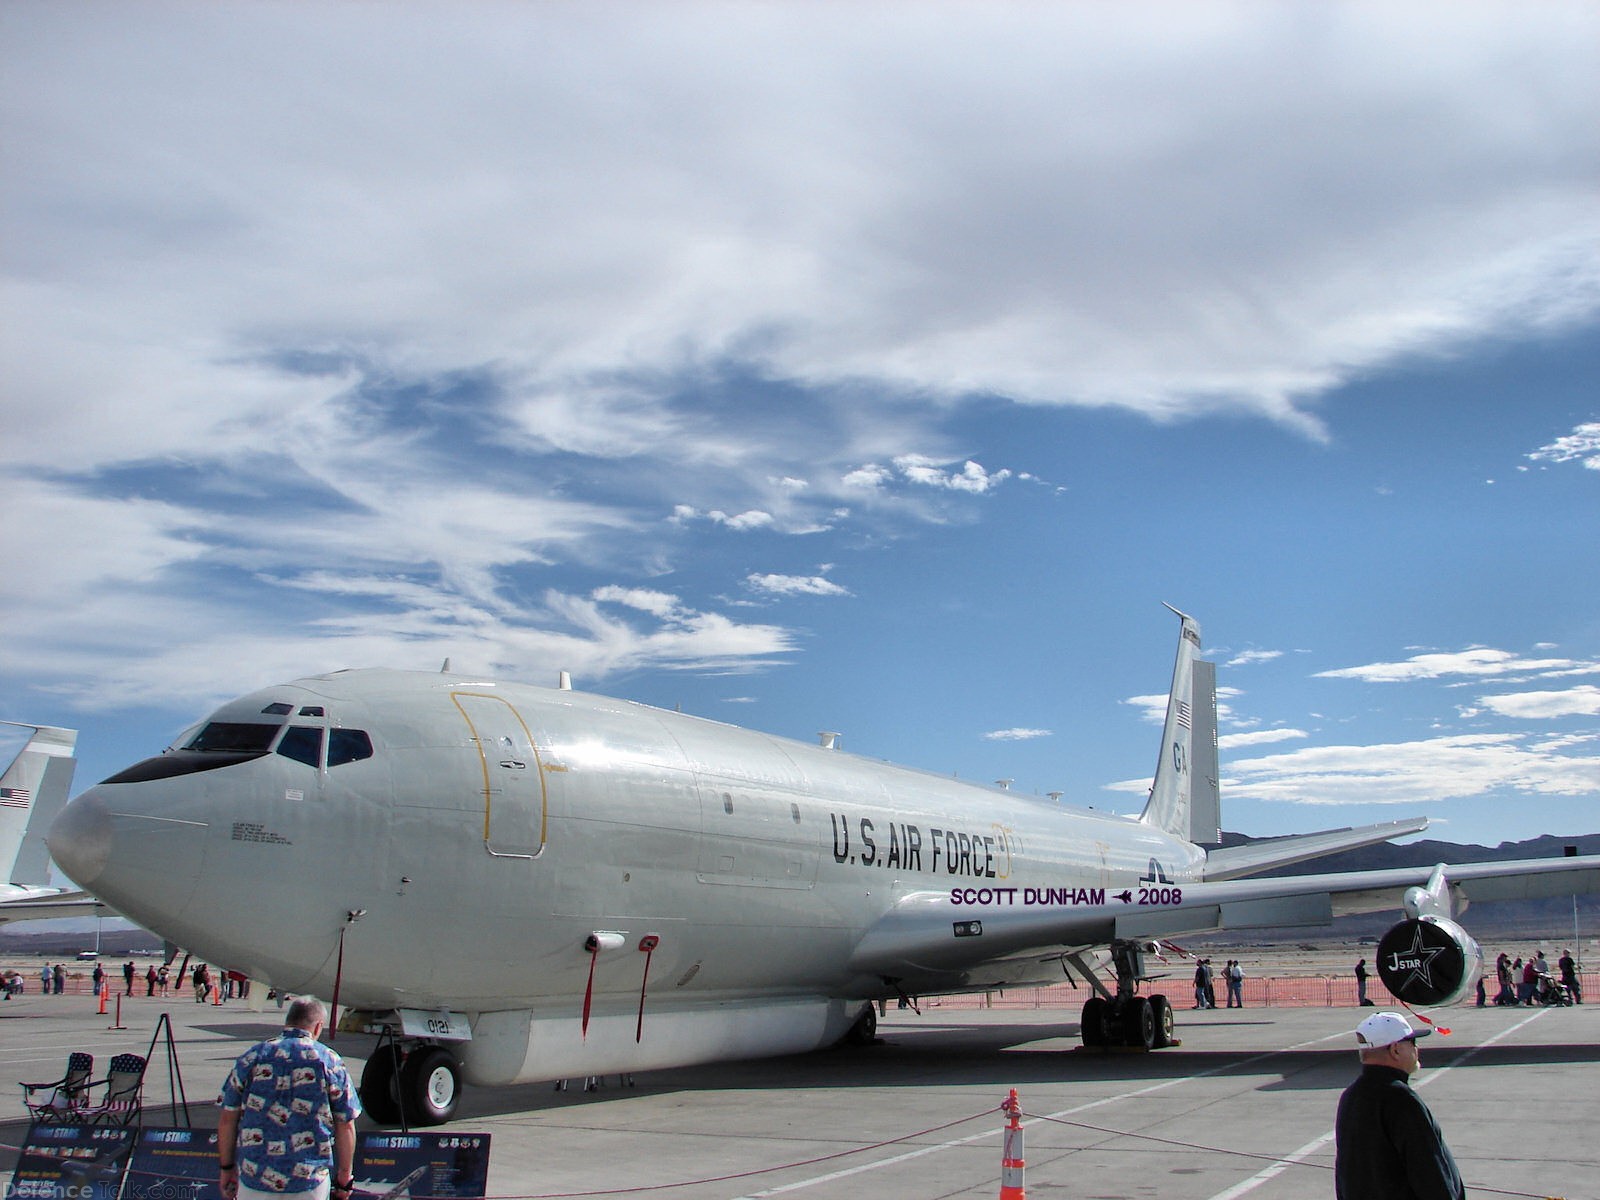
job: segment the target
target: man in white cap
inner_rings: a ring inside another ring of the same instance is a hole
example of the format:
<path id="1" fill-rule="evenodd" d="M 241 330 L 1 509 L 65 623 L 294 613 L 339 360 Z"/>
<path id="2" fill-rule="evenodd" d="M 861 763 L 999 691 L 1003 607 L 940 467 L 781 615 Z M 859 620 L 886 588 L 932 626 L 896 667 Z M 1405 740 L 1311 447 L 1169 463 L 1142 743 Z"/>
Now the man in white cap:
<path id="1" fill-rule="evenodd" d="M 1420 1066 L 1417 1038 L 1430 1035 L 1431 1029 L 1415 1029 L 1402 1014 L 1382 1010 L 1365 1018 L 1355 1031 L 1363 1072 L 1341 1095 L 1337 1111 L 1335 1181 L 1336 1198 L 1346 1200 L 1465 1200 L 1465 1188 L 1454 1160 L 1428 1107 L 1410 1086 L 1409 1078 Z"/>

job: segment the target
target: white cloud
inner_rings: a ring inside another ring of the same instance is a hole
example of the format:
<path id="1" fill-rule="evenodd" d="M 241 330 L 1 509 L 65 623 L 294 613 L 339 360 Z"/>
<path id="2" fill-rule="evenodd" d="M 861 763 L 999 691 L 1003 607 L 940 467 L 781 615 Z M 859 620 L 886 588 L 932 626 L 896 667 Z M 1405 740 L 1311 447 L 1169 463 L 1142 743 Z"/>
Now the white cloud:
<path id="1" fill-rule="evenodd" d="M 1542 747 L 1520 735 L 1494 733 L 1450 736 L 1421 741 L 1363 746 L 1310 747 L 1283 754 L 1229 762 L 1222 785 L 1224 796 L 1315 805 L 1424 803 L 1466 798 L 1492 793 L 1526 796 L 1575 796 L 1600 790 L 1600 756 L 1572 756 Z"/>
<path id="2" fill-rule="evenodd" d="M 1589 469 L 1600 470 L 1600 421 L 1577 425 L 1572 432 L 1526 455 L 1530 461 L 1539 462 L 1564 463 L 1576 460 Z"/>
<path id="3" fill-rule="evenodd" d="M 982 495 L 1011 476 L 1009 469 L 1003 469 L 992 474 L 979 464 L 970 460 L 965 461 L 959 471 L 954 472 L 944 469 L 948 465 L 922 455 L 901 455 L 893 461 L 905 479 L 919 485 Z"/>
<path id="4" fill-rule="evenodd" d="M 617 603 L 665 619 L 681 612 L 681 603 L 678 597 L 650 589 L 628 588 L 613 585 L 596 589 L 590 594 L 595 601 Z"/>
<path id="5" fill-rule="evenodd" d="M 1020 727 L 986 732 L 982 736 L 985 740 L 998 741 L 1013 741 L 1030 740 L 1052 736 L 1053 730 Z"/>
<path id="6" fill-rule="evenodd" d="M 1559 691 L 1538 691 L 1481 697 L 1480 705 L 1501 715 L 1521 719 L 1545 719 L 1569 716 L 1589 716 L 1600 715 L 1600 687 L 1586 685 Z"/>
<path id="7" fill-rule="evenodd" d="M 1234 655 L 1225 665 L 1229 667 L 1236 667 L 1274 660 L 1282 656 L 1283 651 L 1267 650 L 1247 650 Z"/>
<path id="8" fill-rule="evenodd" d="M 1377 663 L 1318 672 L 1316 678 L 1356 679 L 1371 682 L 1398 682 L 1439 679 L 1453 676 L 1468 677 L 1491 677 L 1529 673 L 1586 671 L 1600 669 L 1596 664 L 1585 664 L 1566 659 L 1525 659 L 1514 653 L 1482 647 L 1474 647 L 1460 652 L 1419 654 L 1402 662 Z"/>
<path id="9" fill-rule="evenodd" d="M 796 576 L 792 575 L 752 573 L 745 578 L 746 585 L 758 593 L 775 596 L 806 595 L 833 597 L 852 595 L 848 589 L 822 576 Z"/>
<path id="10" fill-rule="evenodd" d="M 1218 736 L 1217 742 L 1219 750 L 1232 750 L 1244 747 L 1305 738 L 1309 736 L 1305 731 L 1286 728 L 1255 730 Z"/>
<path id="11" fill-rule="evenodd" d="M 710 520 L 738 531 L 745 531 L 767 527 L 773 524 L 773 516 L 768 511 L 752 510 L 734 515 L 730 515 L 715 509 L 707 514 Z"/>

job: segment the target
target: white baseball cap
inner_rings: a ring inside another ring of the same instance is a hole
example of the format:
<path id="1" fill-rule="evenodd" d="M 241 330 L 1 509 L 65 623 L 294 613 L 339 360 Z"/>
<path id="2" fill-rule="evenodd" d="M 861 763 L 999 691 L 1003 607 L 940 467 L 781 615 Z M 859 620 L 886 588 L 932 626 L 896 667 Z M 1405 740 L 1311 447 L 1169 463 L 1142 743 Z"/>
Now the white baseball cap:
<path id="1" fill-rule="evenodd" d="M 1358 1042 L 1362 1048 L 1382 1048 L 1407 1039 L 1413 1040 L 1430 1035 L 1433 1030 L 1426 1028 L 1414 1028 L 1403 1015 L 1395 1012 L 1384 1011 L 1371 1014 L 1361 1022 L 1355 1032 Z"/>

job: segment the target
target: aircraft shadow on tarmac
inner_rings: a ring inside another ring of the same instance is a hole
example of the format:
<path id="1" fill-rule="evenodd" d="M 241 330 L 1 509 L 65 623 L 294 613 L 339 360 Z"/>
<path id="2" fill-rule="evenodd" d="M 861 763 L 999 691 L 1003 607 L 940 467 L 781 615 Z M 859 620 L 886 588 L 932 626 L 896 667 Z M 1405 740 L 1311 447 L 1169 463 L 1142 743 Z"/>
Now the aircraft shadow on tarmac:
<path id="1" fill-rule="evenodd" d="M 969 1029 L 952 1045 L 951 1028 L 899 1031 L 869 1047 L 845 1047 L 792 1056 L 638 1073 L 631 1088 L 614 1075 L 605 1077 L 597 1091 L 584 1092 L 584 1079 L 569 1079 L 567 1090 L 557 1092 L 549 1082 L 501 1088 L 468 1088 L 455 1121 L 619 1100 L 635 1095 L 691 1091 L 752 1091 L 870 1087 L 969 1087 L 1002 1098 L 1008 1088 L 1070 1081 L 1123 1081 L 1135 1087 L 1180 1075 L 1201 1074 L 1262 1055 L 1262 1049 L 1194 1050 L 1178 1047 L 1152 1054 L 1084 1052 L 1076 1046 L 1076 1025 L 1066 1025 L 1044 1039 L 1037 1024 Z M 1465 1044 L 1458 1048 L 1433 1047 L 1426 1063 L 1441 1068 L 1474 1051 L 1465 1068 L 1600 1063 L 1600 1045 L 1499 1045 L 1481 1048 Z M 1341 1089 L 1354 1075 L 1356 1056 L 1349 1047 L 1281 1051 L 1271 1065 L 1283 1078 L 1262 1085 L 1261 1091 Z M 924 1044 L 935 1033 L 940 1034 L 937 1048 Z"/>

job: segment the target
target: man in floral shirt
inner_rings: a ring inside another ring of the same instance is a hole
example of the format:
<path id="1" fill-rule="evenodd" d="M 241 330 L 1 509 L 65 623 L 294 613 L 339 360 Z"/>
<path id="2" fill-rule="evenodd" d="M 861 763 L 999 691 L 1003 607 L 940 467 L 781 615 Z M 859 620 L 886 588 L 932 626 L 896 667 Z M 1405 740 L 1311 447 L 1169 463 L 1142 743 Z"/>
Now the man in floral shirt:
<path id="1" fill-rule="evenodd" d="M 349 1200 L 355 1140 L 354 1121 L 362 1109 L 341 1056 L 318 1041 L 327 1020 L 326 1008 L 316 999 L 304 998 L 291 1003 L 282 1035 L 255 1045 L 238 1058 L 219 1095 L 218 1143 L 221 1192 L 228 1199 L 290 1194 L 302 1200 Z"/>

